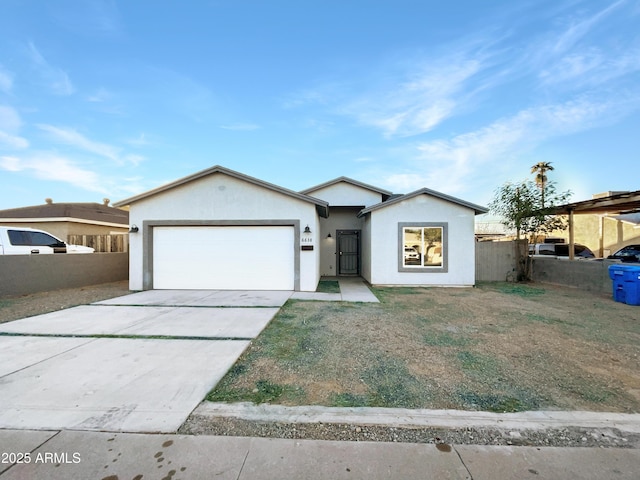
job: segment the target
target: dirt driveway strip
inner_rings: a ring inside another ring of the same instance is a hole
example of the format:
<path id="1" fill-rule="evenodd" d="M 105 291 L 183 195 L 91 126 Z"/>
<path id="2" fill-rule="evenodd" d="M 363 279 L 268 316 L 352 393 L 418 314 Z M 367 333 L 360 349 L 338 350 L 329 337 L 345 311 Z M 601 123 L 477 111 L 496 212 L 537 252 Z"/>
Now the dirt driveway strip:
<path id="1" fill-rule="evenodd" d="M 234 363 L 250 342 L 270 321 L 291 292 L 229 292 L 153 291 L 128 295 L 105 302 L 77 307 L 0 324 L 0 428 L 67 429 L 140 432 L 174 432 L 208 392 Z"/>

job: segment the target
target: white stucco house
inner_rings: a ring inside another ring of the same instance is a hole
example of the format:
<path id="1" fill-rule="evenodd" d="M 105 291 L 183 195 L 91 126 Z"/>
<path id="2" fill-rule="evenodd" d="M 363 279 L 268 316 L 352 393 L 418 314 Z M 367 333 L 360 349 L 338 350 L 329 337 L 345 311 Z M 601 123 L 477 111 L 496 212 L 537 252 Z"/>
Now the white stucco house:
<path id="1" fill-rule="evenodd" d="M 219 289 L 315 291 L 321 276 L 360 276 L 373 285 L 472 286 L 475 282 L 474 216 L 488 212 L 485 208 L 426 188 L 404 195 L 394 195 L 388 191 L 343 177 L 297 192 L 218 166 L 210 168 L 114 204 L 130 208 L 130 289 L 135 290 L 160 289 Z"/>

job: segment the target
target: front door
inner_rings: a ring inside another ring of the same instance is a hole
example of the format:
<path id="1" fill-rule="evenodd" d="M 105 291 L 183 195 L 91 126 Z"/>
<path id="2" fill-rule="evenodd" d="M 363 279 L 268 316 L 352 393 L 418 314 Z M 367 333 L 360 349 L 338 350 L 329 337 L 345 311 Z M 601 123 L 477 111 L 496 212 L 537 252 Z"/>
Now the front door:
<path id="1" fill-rule="evenodd" d="M 339 275 L 360 275 L 360 230 L 339 230 L 336 232 L 337 238 L 338 274 Z"/>

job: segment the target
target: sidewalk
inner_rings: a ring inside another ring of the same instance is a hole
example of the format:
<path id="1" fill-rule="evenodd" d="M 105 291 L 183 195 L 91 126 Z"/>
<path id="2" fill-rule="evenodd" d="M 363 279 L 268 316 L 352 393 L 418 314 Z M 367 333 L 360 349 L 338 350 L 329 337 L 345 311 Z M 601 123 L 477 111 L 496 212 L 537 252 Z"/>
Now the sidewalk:
<path id="1" fill-rule="evenodd" d="M 32 479 L 67 480 L 72 479 L 133 480 L 223 479 L 244 480 L 275 479 L 450 479 L 482 480 L 523 479 L 549 480 L 564 479 L 599 480 L 606 479 L 637 480 L 640 463 L 640 450 L 630 449 L 524 447 L 501 447 L 462 445 L 318 441 L 237 437 L 195 436 L 66 431 L 0 430 L 0 480 Z M 26 463 L 10 465 L 17 458 Z"/>

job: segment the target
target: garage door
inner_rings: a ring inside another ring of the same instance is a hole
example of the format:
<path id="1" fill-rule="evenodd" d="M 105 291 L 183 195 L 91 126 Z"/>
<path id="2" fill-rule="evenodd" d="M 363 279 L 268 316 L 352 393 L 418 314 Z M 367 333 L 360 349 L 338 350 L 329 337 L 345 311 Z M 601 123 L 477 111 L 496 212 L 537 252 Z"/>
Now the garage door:
<path id="1" fill-rule="evenodd" d="M 213 289 L 236 290 L 294 290 L 294 227 L 274 226 L 226 226 L 224 227 L 155 227 L 153 231 L 153 284 L 155 289 Z"/>

